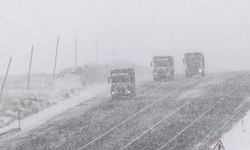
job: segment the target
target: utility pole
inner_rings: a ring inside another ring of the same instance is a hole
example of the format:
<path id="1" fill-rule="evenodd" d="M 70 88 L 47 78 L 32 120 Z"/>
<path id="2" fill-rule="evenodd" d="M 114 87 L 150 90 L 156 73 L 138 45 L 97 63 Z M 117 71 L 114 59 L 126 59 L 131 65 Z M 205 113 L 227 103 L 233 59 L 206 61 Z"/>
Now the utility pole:
<path id="1" fill-rule="evenodd" d="M 98 64 L 98 53 L 99 45 L 99 41 L 97 39 L 96 44 L 96 67 Z"/>
<path id="2" fill-rule="evenodd" d="M 53 75 L 54 79 L 56 74 L 57 60 L 58 54 L 59 42 L 60 38 L 59 35 L 57 39 L 56 50 L 54 64 Z"/>
<path id="3" fill-rule="evenodd" d="M 18 110 L 18 126 L 20 130 L 21 128 L 21 112 L 22 111 Z"/>
<path id="4" fill-rule="evenodd" d="M 8 76 L 10 66 L 12 61 L 12 57 L 10 57 L 9 63 L 7 69 L 3 83 L 1 89 L 0 97 L 2 97 L 4 91 L 4 87 Z"/>
<path id="5" fill-rule="evenodd" d="M 30 81 L 31 71 L 33 56 L 33 52 L 34 48 L 32 44 L 31 52 L 30 61 L 28 75 L 27 88 L 28 91 L 30 87 Z"/>
<path id="6" fill-rule="evenodd" d="M 77 50 L 78 46 L 77 43 L 78 45 L 77 40 L 76 38 L 75 40 L 75 68 L 77 68 L 77 54 L 78 48 Z"/>

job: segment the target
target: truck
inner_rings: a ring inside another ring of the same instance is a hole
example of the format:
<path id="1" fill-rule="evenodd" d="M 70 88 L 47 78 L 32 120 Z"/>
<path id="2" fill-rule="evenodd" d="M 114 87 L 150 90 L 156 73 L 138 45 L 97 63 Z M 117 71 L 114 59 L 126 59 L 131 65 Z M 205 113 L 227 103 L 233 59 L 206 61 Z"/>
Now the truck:
<path id="1" fill-rule="evenodd" d="M 131 68 L 123 68 L 121 69 L 115 69 L 111 70 L 110 75 L 110 76 L 108 79 L 109 83 L 111 83 L 111 96 L 112 100 L 117 99 L 123 98 L 125 97 L 132 98 L 136 96 L 136 92 L 135 75 L 135 70 Z"/>
<path id="2" fill-rule="evenodd" d="M 151 67 L 153 67 L 153 80 L 156 81 L 167 81 L 174 80 L 174 60 L 173 56 L 154 56 L 153 58 L 153 62 L 151 62 Z"/>
<path id="3" fill-rule="evenodd" d="M 196 76 L 200 77 L 204 77 L 205 75 L 205 60 L 204 55 L 200 52 L 196 52 L 194 53 L 185 53 L 183 62 L 185 65 L 185 75 L 187 78 Z"/>

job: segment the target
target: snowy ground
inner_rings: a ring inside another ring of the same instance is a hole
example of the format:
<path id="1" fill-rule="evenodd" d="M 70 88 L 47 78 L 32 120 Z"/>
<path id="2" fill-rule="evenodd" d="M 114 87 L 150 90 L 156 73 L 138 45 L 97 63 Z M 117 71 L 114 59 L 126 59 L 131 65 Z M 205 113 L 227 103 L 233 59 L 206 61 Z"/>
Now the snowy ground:
<path id="1" fill-rule="evenodd" d="M 111 101 L 108 92 L 109 88 L 107 83 L 100 87 L 100 90 L 105 92 L 98 96 L 99 91 L 96 91 L 97 87 L 93 87 L 94 92 L 89 89 L 82 90 L 81 94 L 59 102 L 53 108 L 42 111 L 40 115 L 37 114 L 24 121 L 29 125 L 33 122 L 32 126 L 24 126 L 26 131 L 32 130 L 24 134 L 20 134 L 16 137 L 5 140 L 0 145 L 8 145 L 13 149 L 19 150 L 50 149 L 60 150 L 91 149 L 95 150 L 100 149 L 119 149 L 124 147 L 124 149 L 140 149 L 143 147 L 150 149 L 179 149 L 188 150 L 193 149 L 198 150 L 206 150 L 217 140 L 223 135 L 222 141 L 226 148 L 238 149 L 229 144 L 239 145 L 241 138 L 249 139 L 248 127 L 249 123 L 245 120 L 249 120 L 247 116 L 244 120 L 244 127 L 239 120 L 246 113 L 243 113 L 227 124 L 230 125 L 225 128 L 224 124 L 239 108 L 245 111 L 250 110 L 244 97 L 249 97 L 250 84 L 249 74 L 246 73 L 242 74 L 235 74 L 210 76 L 200 79 L 190 79 L 178 78 L 174 81 L 165 83 L 155 82 L 150 81 L 150 75 L 143 74 L 141 75 L 146 81 L 139 81 L 138 88 L 138 97 L 134 100 Z M 101 101 L 96 105 L 91 107 L 87 110 L 85 106 L 94 101 Z M 66 118 L 63 112 L 72 107 L 66 114 L 76 114 L 78 115 Z M 215 132 L 222 127 L 222 132 Z M 45 117 L 38 120 L 35 120 L 40 116 Z M 93 93 L 87 96 L 83 93 Z M 32 129 L 38 125 L 42 125 L 38 128 Z M 241 147 L 247 150 L 249 145 L 246 145 L 247 148 Z M 40 124 L 46 121 L 45 125 Z M 239 135 L 235 140 L 235 135 Z M 51 112 L 55 114 L 50 116 Z M 50 120 L 51 116 L 54 118 Z M 233 125 L 239 122 L 239 124 Z M 232 129 L 229 133 L 229 129 Z"/>
<path id="2" fill-rule="evenodd" d="M 87 88 L 82 91 L 79 95 L 74 97 L 69 100 L 68 99 L 60 101 L 57 104 L 50 107 L 39 112 L 21 120 L 21 127 L 24 133 L 35 128 L 39 126 L 45 122 L 53 118 L 69 109 L 78 105 L 81 103 L 90 99 L 97 95 L 98 95 L 108 90 L 108 85 L 106 84 L 98 84 L 100 85 L 95 85 Z M 12 128 L 17 128 L 18 126 L 18 121 L 16 121 L 5 127 L 0 129 L 0 133 L 3 132 L 4 132 Z"/>
<path id="3" fill-rule="evenodd" d="M 72 107 L 76 105 L 74 101 L 77 97 L 81 97 L 81 100 L 77 101 L 79 103 L 98 94 L 100 92 L 100 88 L 104 89 L 108 89 L 107 84 L 107 79 L 109 75 L 109 72 L 112 68 L 129 66 L 130 67 L 135 67 L 138 74 L 144 74 L 146 69 L 142 67 L 132 65 L 130 64 L 122 63 L 117 65 L 107 65 L 99 66 L 89 65 L 77 68 L 70 68 L 66 69 L 57 75 L 55 79 L 50 75 L 43 74 L 41 75 L 31 75 L 31 81 L 30 90 L 26 90 L 27 80 L 27 76 L 23 75 L 19 75 L 11 76 L 8 78 L 3 97 L 1 98 L 0 105 L 0 129 L 0 133 L 11 127 L 15 126 L 13 122 L 17 120 L 18 116 L 18 111 L 21 111 L 21 115 L 22 119 L 37 113 L 41 114 L 41 111 L 49 108 L 48 112 L 51 110 L 58 110 L 52 114 L 57 114 L 64 110 L 63 103 L 70 103 L 66 106 Z M 53 107 L 59 107 L 63 109 L 59 110 Z M 11 125 L 9 127 L 5 128 L 7 125 Z M 0 77 L 1 81 L 4 77 Z M 85 96 L 86 92 L 88 96 Z M 58 104 L 60 106 L 54 106 Z"/>
<path id="4" fill-rule="evenodd" d="M 224 134 L 221 140 L 223 143 L 226 150 L 249 150 L 250 148 L 250 114 L 250 110 L 238 123 L 233 126 L 233 127 L 228 133 Z"/>
<path id="5" fill-rule="evenodd" d="M 172 82 L 164 83 L 146 82 L 142 85 L 138 87 L 138 96 L 146 91 L 146 95 L 137 97 L 135 101 L 131 100 L 111 101 L 109 96 L 101 95 L 91 101 L 99 99 L 104 102 L 91 108 L 87 112 L 80 108 L 78 115 L 68 120 L 64 118 L 64 122 L 56 121 L 52 123 L 55 127 L 47 129 L 46 128 L 36 129 L 24 136 L 26 137 L 33 136 L 27 140 L 20 137 L 18 140 L 12 139 L 3 144 L 11 144 L 13 149 L 33 150 L 36 149 L 74 150 L 79 148 L 90 142 L 91 144 L 86 149 L 108 149 L 118 149 L 129 144 L 126 149 L 135 149 L 139 146 L 146 146 L 150 149 L 156 149 L 170 139 L 176 137 L 168 147 L 172 146 L 178 149 L 185 149 L 189 150 L 217 128 L 219 128 L 225 121 L 218 118 L 224 118 L 231 115 L 231 112 L 243 101 L 240 95 L 244 95 L 244 93 L 235 93 L 235 96 L 231 91 L 237 91 L 237 85 L 246 86 L 247 84 L 245 79 L 238 81 L 236 75 L 232 77 L 228 76 L 223 78 L 216 76 L 216 78 L 210 77 L 202 79 L 187 79 L 179 78 Z M 153 133 L 147 131 L 154 127 Z M 153 106 L 149 109 L 145 109 L 148 105 Z M 127 118 L 132 118 L 125 122 L 123 120 Z M 116 126 L 117 130 L 109 130 Z M 225 93 L 230 94 L 225 99 Z M 93 142 L 90 141 L 97 138 L 97 141 Z M 78 107 L 85 105 L 82 102 Z M 139 114 L 134 117 L 130 117 L 134 114 Z M 156 127 L 158 121 L 162 122 Z M 165 121 L 165 116 L 170 116 Z M 190 127 L 185 130 L 181 130 L 186 127 Z M 122 121 L 124 123 L 117 127 Z M 157 139 L 162 136 L 162 140 Z M 178 142 L 183 140 L 183 144 Z M 238 90 L 242 91 L 243 87 Z M 50 125 L 51 123 L 45 123 Z"/>

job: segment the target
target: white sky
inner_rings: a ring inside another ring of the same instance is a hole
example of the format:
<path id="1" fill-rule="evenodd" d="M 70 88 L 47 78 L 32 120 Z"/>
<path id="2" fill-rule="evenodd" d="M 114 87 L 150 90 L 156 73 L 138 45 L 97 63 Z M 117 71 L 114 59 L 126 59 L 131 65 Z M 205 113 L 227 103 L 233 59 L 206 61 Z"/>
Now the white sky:
<path id="1" fill-rule="evenodd" d="M 61 38 L 61 42 L 58 63 L 58 70 L 69 66 L 73 66 L 74 62 L 74 39 L 77 38 L 79 45 L 79 64 L 84 64 L 90 62 L 95 62 L 95 49 L 96 41 L 99 40 L 99 62 L 102 63 L 112 62 L 116 59 L 122 59 L 146 66 L 150 66 L 149 65 L 153 55 L 174 55 L 177 72 L 183 72 L 182 58 L 185 52 L 196 51 L 200 51 L 205 54 L 207 63 L 207 70 L 212 72 L 217 71 L 250 70 L 250 4 L 250 0 L 0 0 L 0 74 L 4 73 L 9 56 L 13 54 L 14 60 L 11 72 L 26 72 L 28 68 L 29 59 L 29 53 L 32 43 L 35 47 L 33 72 L 52 72 L 56 40 L 58 34 Z"/>

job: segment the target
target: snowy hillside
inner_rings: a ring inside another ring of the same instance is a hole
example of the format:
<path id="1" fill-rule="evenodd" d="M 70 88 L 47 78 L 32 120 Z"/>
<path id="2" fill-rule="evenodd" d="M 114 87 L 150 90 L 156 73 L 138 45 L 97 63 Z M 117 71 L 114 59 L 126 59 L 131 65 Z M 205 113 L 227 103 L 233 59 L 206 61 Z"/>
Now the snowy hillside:
<path id="1" fill-rule="evenodd" d="M 17 115 L 19 110 L 21 111 L 21 117 L 24 118 L 47 108 L 51 107 L 56 104 L 60 101 L 69 99 L 80 94 L 82 90 L 83 92 L 89 87 L 100 85 L 107 85 L 107 79 L 109 75 L 109 71 L 114 68 L 121 67 L 135 67 L 137 72 L 138 80 L 143 80 L 149 77 L 150 70 L 143 67 L 137 66 L 131 64 L 121 63 L 118 65 L 105 65 L 101 66 L 89 65 L 77 68 L 68 68 L 64 70 L 57 75 L 55 79 L 50 75 L 42 74 L 44 75 L 32 75 L 31 79 L 31 83 L 30 90 L 26 90 L 27 78 L 28 77 L 19 75 L 9 77 L 6 86 L 4 94 L 0 102 L 0 126 L 1 128 L 11 123 L 17 119 Z"/>

